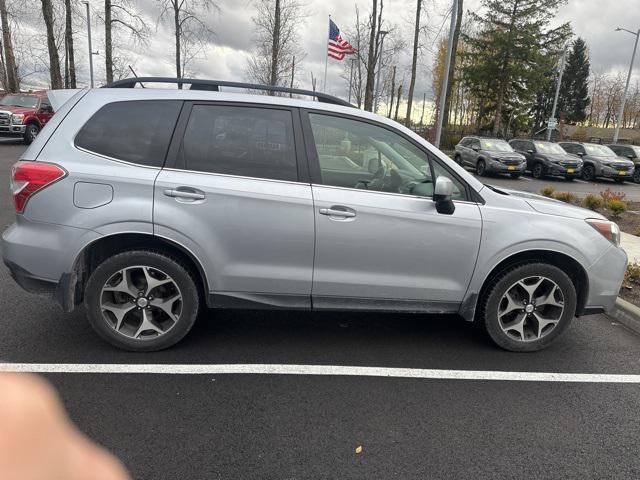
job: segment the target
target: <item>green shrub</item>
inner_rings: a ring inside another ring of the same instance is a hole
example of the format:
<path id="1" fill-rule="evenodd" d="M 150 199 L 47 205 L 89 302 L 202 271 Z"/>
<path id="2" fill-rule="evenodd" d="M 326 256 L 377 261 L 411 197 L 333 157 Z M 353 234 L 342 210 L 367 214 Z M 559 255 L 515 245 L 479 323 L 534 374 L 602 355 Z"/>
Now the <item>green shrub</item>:
<path id="1" fill-rule="evenodd" d="M 624 285 L 636 284 L 640 284 L 640 264 L 635 263 L 628 264 L 625 272 L 624 281 Z"/>
<path id="2" fill-rule="evenodd" d="M 619 217 L 620 214 L 624 213 L 627 209 L 627 205 L 624 201 L 620 200 L 613 199 L 608 202 L 607 207 L 612 213 L 614 217 L 615 218 Z"/>
<path id="3" fill-rule="evenodd" d="M 593 211 L 597 211 L 599 209 L 603 207 L 603 200 L 599 197 L 589 192 L 585 197 L 583 201 L 585 207 Z"/>
<path id="4" fill-rule="evenodd" d="M 579 201 L 576 195 L 570 192 L 555 192 L 550 196 L 554 199 L 568 203 L 578 203 Z"/>
<path id="5" fill-rule="evenodd" d="M 553 187 L 549 185 L 547 186 L 545 186 L 540 192 L 543 196 L 551 198 L 553 195 L 555 191 L 554 187 Z"/>

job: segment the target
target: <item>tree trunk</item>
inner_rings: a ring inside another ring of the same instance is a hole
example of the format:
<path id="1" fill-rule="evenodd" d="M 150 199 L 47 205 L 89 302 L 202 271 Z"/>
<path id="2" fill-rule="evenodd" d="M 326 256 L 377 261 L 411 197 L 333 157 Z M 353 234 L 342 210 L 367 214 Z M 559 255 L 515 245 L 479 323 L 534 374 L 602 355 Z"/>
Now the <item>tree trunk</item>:
<path id="1" fill-rule="evenodd" d="M 418 50 L 420 23 L 421 6 L 422 0 L 417 0 L 414 34 L 414 40 L 410 82 L 408 94 L 407 107 L 407 112 L 405 120 L 405 126 L 409 127 L 411 125 L 412 105 L 416 78 L 416 74 Z"/>
<path id="2" fill-rule="evenodd" d="M 398 117 L 400 101 L 401 101 L 402 91 L 403 85 L 402 87 L 402 83 L 398 88 L 396 103 L 395 111 L 394 120 L 397 121 Z"/>
<path id="3" fill-rule="evenodd" d="M 65 49 L 66 53 L 65 60 L 65 87 L 76 89 L 76 77 L 74 53 L 73 38 L 72 15 L 71 0 L 65 0 Z"/>
<path id="4" fill-rule="evenodd" d="M 47 44 L 49 56 L 49 64 L 51 89 L 59 89 L 63 87 L 63 84 L 61 75 L 59 57 L 57 47 L 55 43 L 54 20 L 51 0 L 42 0 L 42 5 L 43 13 L 47 34 Z"/>
<path id="5" fill-rule="evenodd" d="M 1 37 L 0 40 L 0 82 L 2 85 L 2 89 L 6 91 L 7 91 L 7 75 L 4 57 L 2 53 L 3 51 Z"/>
<path id="6" fill-rule="evenodd" d="M 364 104 L 364 109 L 368 111 L 372 111 L 373 105 L 374 89 L 375 71 L 377 56 L 377 47 L 376 43 L 377 37 L 377 6 L 378 0 L 373 0 L 371 17 L 371 28 L 369 38 L 369 48 L 367 60 L 366 73 L 365 95 Z"/>
<path id="7" fill-rule="evenodd" d="M 292 90 L 294 86 L 295 68 L 295 62 L 296 60 L 294 55 L 292 58 L 291 76 L 290 87 Z M 292 93 L 290 93 L 290 98 L 292 98 Z"/>
<path id="8" fill-rule="evenodd" d="M 4 46 L 6 73 L 7 80 L 5 87 L 8 92 L 19 92 L 19 77 L 13 49 L 11 32 L 10 28 L 5 0 L 0 0 L 0 16 Z"/>
<path id="9" fill-rule="evenodd" d="M 393 112 L 393 108 L 395 91 L 395 83 L 396 71 L 396 67 L 394 64 L 393 69 L 392 77 L 391 90 L 391 96 L 389 109 L 388 114 L 388 118 L 391 118 Z"/>
<path id="10" fill-rule="evenodd" d="M 113 82 L 113 56 L 112 33 L 112 7 L 111 0 L 105 0 L 105 59 L 106 79 L 106 83 L 109 84 Z"/>
<path id="11" fill-rule="evenodd" d="M 173 0 L 172 4 L 174 11 L 174 26 L 175 30 L 176 68 L 176 74 L 177 78 L 182 78 L 181 63 L 181 36 L 180 13 L 180 5 L 178 0 Z M 181 86 L 179 83 L 179 89 Z"/>
<path id="12" fill-rule="evenodd" d="M 457 0 L 456 21 L 453 34 L 453 42 L 451 56 L 449 73 L 443 113 L 443 127 L 447 126 L 449 123 L 451 96 L 452 87 L 454 83 L 457 48 L 460 34 L 462 15 L 463 17 L 463 0 Z"/>
<path id="13" fill-rule="evenodd" d="M 270 76 L 270 85 L 274 86 L 277 84 L 277 80 L 279 53 L 280 39 L 281 17 L 280 19 L 281 13 L 280 0 L 275 0 L 274 23 L 273 35 L 271 67 Z"/>
<path id="14" fill-rule="evenodd" d="M 518 1 L 515 0 L 510 21 L 508 37 L 506 44 L 507 51 L 504 53 L 498 83 L 499 90 L 494 119 L 493 131 L 492 133 L 494 137 L 497 136 L 501 126 L 503 104 L 507 86 L 507 82 L 505 79 L 505 72 L 509 64 L 511 53 L 508 49 L 512 42 L 513 33 L 515 18 L 518 7 Z"/>

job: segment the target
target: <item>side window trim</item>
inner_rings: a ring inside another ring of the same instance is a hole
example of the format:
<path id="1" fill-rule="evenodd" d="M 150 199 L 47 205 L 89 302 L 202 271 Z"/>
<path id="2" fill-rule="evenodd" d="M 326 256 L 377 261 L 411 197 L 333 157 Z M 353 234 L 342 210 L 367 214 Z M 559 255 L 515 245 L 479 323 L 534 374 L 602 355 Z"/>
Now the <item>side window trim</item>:
<path id="1" fill-rule="evenodd" d="M 440 167 L 464 186 L 465 199 L 459 201 L 478 203 L 479 195 L 472 190 L 468 183 L 451 170 L 437 158 L 437 156 L 412 139 L 396 129 L 384 124 L 360 117 L 334 112 L 311 109 L 300 109 L 306 154 L 310 175 L 310 180 L 312 184 L 323 185 L 321 171 L 310 120 L 309 115 L 311 113 L 321 115 L 337 117 L 369 124 L 381 128 L 385 129 L 399 136 L 410 143 L 429 158 L 431 172 L 433 176 L 433 162 L 437 163 Z M 374 192 L 377 193 L 389 194 L 391 193 L 387 192 Z M 405 194 L 390 194 L 399 195 L 408 196 Z"/>
<path id="2" fill-rule="evenodd" d="M 297 170 L 297 182 L 302 183 L 310 183 L 310 178 L 306 152 L 304 145 L 300 115 L 297 108 L 283 106 L 244 102 L 214 101 L 192 101 L 185 101 L 173 134 L 166 159 L 163 168 L 188 171 L 185 166 L 180 164 L 179 152 L 181 145 L 193 107 L 198 105 L 211 106 L 224 106 L 254 108 L 289 111 L 292 117 L 294 146 Z M 267 179 L 259 177 L 248 177 L 260 180 L 277 181 L 289 183 L 291 182 L 286 180 Z M 217 175 L 224 175 L 220 174 L 193 171 L 199 173 Z"/>

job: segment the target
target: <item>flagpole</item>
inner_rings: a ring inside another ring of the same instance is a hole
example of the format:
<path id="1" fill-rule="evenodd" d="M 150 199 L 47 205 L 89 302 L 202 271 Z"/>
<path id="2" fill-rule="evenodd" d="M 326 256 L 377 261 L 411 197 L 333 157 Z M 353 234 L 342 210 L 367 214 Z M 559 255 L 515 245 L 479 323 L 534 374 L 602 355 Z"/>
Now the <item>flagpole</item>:
<path id="1" fill-rule="evenodd" d="M 327 41 L 325 50 L 324 55 L 325 53 L 325 66 L 324 75 L 323 92 L 325 92 L 326 94 L 327 89 L 326 87 L 327 83 L 327 79 L 328 57 L 328 51 L 330 36 L 330 27 L 331 15 L 328 15 L 329 19 L 327 37 Z"/>

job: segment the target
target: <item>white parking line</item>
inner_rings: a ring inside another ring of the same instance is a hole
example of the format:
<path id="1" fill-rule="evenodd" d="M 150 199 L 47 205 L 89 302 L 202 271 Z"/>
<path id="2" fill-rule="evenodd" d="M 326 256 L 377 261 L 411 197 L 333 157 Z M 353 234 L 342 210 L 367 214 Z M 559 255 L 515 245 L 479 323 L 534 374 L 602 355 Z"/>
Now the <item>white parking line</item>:
<path id="1" fill-rule="evenodd" d="M 61 364 L 39 363 L 0 363 L 0 371 L 13 372 L 81 374 L 149 374 L 194 375 L 248 374 L 267 375 L 353 376 L 426 379 L 473 380 L 552 382 L 591 383 L 621 383 L 640 384 L 640 375 L 632 374 L 595 374 L 571 373 L 490 371 L 371 367 L 351 366 L 273 364 L 202 364 L 198 365 L 178 364 Z"/>
<path id="2" fill-rule="evenodd" d="M 520 178 L 519 176 L 519 179 L 527 181 L 532 181 L 534 180 L 530 178 L 525 176 L 521 176 Z"/>
<path id="3" fill-rule="evenodd" d="M 576 178 L 573 181 L 578 183 L 589 184 L 589 182 Z"/>

